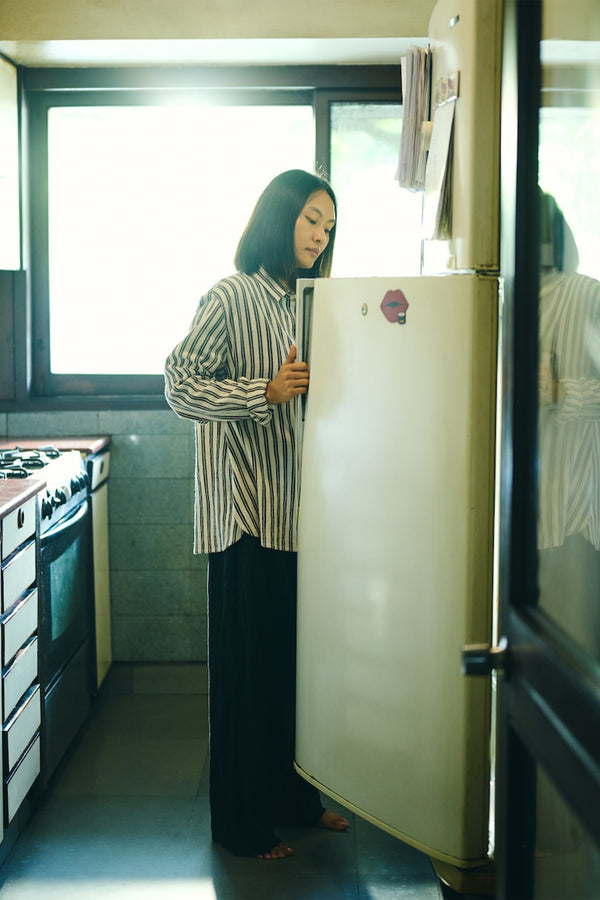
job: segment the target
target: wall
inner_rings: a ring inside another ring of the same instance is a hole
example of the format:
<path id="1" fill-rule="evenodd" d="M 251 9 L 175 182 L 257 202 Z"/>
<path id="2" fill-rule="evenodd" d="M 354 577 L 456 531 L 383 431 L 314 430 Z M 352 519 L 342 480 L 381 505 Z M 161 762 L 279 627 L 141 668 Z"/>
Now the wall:
<path id="1" fill-rule="evenodd" d="M 108 434 L 112 439 L 109 486 L 109 537 L 114 657 L 116 661 L 142 662 L 167 661 L 206 661 L 206 557 L 193 556 L 193 427 L 190 422 L 179 419 L 170 411 L 142 412 L 122 411 L 23 413 L 0 413 L 0 436 L 13 438 Z"/>
<path id="2" fill-rule="evenodd" d="M 408 2 L 393 0 L 376 0 L 370 3 L 358 3 L 354 0 L 325 0 L 318 4 L 283 3 L 278 0 L 218 0 L 93 0 L 5 0 L 0 5 L 0 32 L 3 41 L 35 41 L 93 39 L 170 39 L 316 37 L 381 37 L 425 35 L 434 0 L 415 0 Z"/>
<path id="3" fill-rule="evenodd" d="M 549 40 L 574 41 L 600 41 L 600 15 L 590 16 L 590 0 L 544 0 L 543 33 L 543 38 Z"/>

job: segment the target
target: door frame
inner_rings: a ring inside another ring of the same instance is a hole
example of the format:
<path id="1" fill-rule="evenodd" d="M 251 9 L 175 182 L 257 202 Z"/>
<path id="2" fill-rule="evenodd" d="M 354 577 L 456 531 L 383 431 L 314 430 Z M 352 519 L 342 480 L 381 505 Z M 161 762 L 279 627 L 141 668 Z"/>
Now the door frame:
<path id="1" fill-rule="evenodd" d="M 597 736 L 600 732 L 600 667 L 537 608 L 537 470 L 539 233 L 537 192 L 542 0 L 504 0 L 501 149 L 501 269 L 503 277 L 502 417 L 499 536 L 500 540 L 499 633 L 507 639 L 506 665 L 499 681 L 496 833 L 497 895 L 505 900 L 534 897 L 534 857 L 536 834 L 536 766 L 542 767 L 592 839 L 600 844 L 600 765 Z"/>

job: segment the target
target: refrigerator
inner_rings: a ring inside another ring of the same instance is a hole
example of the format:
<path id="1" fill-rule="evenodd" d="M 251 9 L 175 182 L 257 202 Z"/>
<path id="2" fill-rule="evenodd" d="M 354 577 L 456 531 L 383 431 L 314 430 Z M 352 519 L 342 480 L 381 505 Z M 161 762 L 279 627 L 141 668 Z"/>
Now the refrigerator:
<path id="1" fill-rule="evenodd" d="M 461 669 L 461 645 L 491 642 L 494 613 L 494 524 L 498 339 L 500 311 L 498 227 L 500 48 L 500 3 L 440 0 L 431 17 L 432 84 L 449 73 L 460 72 L 460 90 L 453 109 L 452 222 L 446 249 L 447 268 L 439 274 L 426 272 L 416 277 L 329 278 L 298 282 L 297 346 L 310 368 L 310 390 L 299 403 L 298 633 L 296 769 L 304 778 L 348 809 L 430 855 L 436 864 L 465 870 L 487 865 L 492 847 L 493 723 L 490 679 L 465 679 Z"/>

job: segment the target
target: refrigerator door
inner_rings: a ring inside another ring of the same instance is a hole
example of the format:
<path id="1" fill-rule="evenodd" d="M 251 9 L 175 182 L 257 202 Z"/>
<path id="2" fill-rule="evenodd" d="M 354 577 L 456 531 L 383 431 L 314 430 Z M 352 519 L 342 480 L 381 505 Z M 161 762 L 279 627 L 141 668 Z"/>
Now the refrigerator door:
<path id="1" fill-rule="evenodd" d="M 461 644 L 490 641 L 491 634 L 494 440 L 497 280 L 453 274 L 436 278 L 315 280 L 310 333 L 311 380 L 304 424 L 299 522 L 298 679 L 296 766 L 303 776 L 350 809 L 438 859 L 460 866 L 479 865 L 487 858 L 490 775 L 490 680 L 464 678 L 461 673 Z"/>

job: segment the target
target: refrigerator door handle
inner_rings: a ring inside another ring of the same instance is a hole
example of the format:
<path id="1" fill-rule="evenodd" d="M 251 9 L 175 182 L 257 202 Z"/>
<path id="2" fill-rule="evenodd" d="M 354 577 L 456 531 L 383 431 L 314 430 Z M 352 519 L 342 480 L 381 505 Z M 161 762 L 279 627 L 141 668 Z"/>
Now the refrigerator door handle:
<path id="1" fill-rule="evenodd" d="M 494 671 L 506 671 L 507 666 L 508 648 L 507 638 L 503 636 L 497 646 L 483 643 L 463 645 L 461 653 L 462 657 L 462 671 L 465 676 L 488 676 Z"/>

